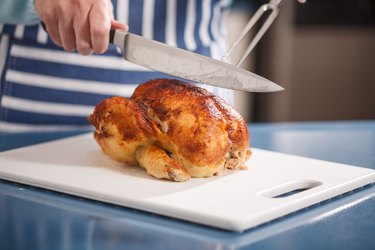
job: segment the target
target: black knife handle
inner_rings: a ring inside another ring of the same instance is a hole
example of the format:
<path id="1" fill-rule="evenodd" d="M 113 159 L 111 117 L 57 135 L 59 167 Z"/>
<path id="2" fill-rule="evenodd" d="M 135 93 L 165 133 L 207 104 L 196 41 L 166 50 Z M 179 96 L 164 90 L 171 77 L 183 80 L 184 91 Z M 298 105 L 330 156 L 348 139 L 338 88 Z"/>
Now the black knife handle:
<path id="1" fill-rule="evenodd" d="M 41 26 L 46 33 L 47 31 L 46 26 L 44 22 L 42 21 L 40 21 Z"/>
<path id="2" fill-rule="evenodd" d="M 116 30 L 111 28 L 109 35 L 109 42 L 112 43 L 114 42 L 115 31 Z"/>

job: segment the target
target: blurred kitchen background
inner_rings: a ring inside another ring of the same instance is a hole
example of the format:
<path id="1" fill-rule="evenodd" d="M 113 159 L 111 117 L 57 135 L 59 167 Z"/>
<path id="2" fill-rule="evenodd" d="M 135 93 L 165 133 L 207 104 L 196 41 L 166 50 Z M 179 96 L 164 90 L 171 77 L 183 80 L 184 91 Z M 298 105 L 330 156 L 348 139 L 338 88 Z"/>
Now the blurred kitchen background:
<path id="1" fill-rule="evenodd" d="M 375 119 L 375 0 L 309 0 L 304 4 L 299 3 L 295 0 L 283 0 L 280 6 L 280 13 L 270 28 L 242 66 L 282 86 L 286 89 L 282 92 L 268 94 L 236 92 L 235 105 L 248 122 L 254 122 L 348 120 Z M 254 0 L 234 0 L 234 5 L 227 17 L 228 44 L 238 37 L 243 28 L 257 8 L 268 1 Z M 252 37 L 251 34 L 234 55 L 234 59 L 239 57 Z"/>

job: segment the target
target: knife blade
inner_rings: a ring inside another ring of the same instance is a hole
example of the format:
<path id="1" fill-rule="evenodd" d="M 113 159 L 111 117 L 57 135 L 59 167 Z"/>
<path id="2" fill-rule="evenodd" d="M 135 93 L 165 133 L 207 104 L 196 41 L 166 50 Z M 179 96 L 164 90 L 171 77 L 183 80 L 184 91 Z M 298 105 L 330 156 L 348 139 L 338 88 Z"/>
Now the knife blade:
<path id="1" fill-rule="evenodd" d="M 159 72 L 193 81 L 224 88 L 252 92 L 272 92 L 284 90 L 282 87 L 260 76 L 246 70 L 224 62 L 217 60 L 192 52 L 171 46 L 130 33 L 112 29 L 110 33 L 110 42 L 116 45 L 121 49 L 124 59 L 128 61 L 148 68 Z"/>

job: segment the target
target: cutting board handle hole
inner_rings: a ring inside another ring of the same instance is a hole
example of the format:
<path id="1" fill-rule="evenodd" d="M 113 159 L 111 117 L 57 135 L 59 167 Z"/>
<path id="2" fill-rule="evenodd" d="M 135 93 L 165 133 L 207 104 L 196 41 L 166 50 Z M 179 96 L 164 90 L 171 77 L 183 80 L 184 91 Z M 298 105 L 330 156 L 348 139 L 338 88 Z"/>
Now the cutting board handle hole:
<path id="1" fill-rule="evenodd" d="M 314 180 L 298 179 L 283 184 L 272 187 L 258 193 L 260 195 L 269 198 L 285 198 L 290 196 L 295 195 L 300 193 L 322 185 L 322 182 Z"/>

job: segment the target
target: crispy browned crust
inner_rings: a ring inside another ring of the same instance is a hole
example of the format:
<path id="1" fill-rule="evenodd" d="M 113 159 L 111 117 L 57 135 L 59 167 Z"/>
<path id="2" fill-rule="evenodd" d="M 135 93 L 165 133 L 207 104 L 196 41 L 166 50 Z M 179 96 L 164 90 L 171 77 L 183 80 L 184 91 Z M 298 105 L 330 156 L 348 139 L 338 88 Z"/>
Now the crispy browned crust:
<path id="1" fill-rule="evenodd" d="M 166 151 L 170 157 L 187 170 L 192 177 L 207 177 L 219 172 L 225 167 L 230 168 L 238 168 L 250 155 L 249 145 L 250 141 L 247 126 L 242 116 L 222 99 L 201 88 L 194 85 L 176 80 L 166 79 L 154 79 L 139 85 L 130 99 L 119 97 L 113 97 L 105 100 L 96 106 L 94 113 L 89 117 L 90 123 L 96 127 L 95 137 L 105 153 L 118 160 L 137 165 L 137 160 L 134 155 L 137 149 L 142 146 L 149 146 L 154 145 Z"/>

